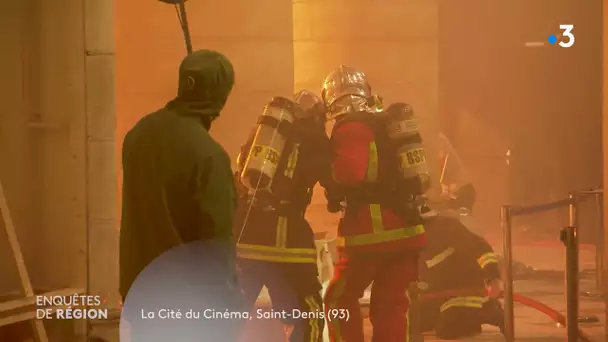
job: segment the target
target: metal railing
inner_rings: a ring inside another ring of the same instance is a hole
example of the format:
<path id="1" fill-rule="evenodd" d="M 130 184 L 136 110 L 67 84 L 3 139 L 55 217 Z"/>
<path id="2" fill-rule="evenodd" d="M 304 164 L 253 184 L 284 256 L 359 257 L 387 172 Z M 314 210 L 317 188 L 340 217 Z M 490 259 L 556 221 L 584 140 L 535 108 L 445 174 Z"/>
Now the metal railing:
<path id="1" fill-rule="evenodd" d="M 587 191 L 580 191 L 576 193 L 570 193 L 567 199 L 533 206 L 510 206 L 506 205 L 501 207 L 501 228 L 503 232 L 504 276 L 504 302 L 505 324 L 505 338 L 507 342 L 515 342 L 514 310 L 513 271 L 512 262 L 513 264 L 512 221 L 513 217 L 545 212 L 568 206 L 569 210 L 569 223 L 560 233 L 560 238 L 566 248 L 566 267 L 567 337 L 569 342 L 579 342 L 578 322 L 579 310 L 579 252 L 578 229 L 578 208 L 581 198 L 593 195 L 596 200 L 596 234 L 603 234 L 603 229 L 601 221 L 603 189 L 594 189 Z M 596 286 L 601 289 L 603 264 L 603 238 L 596 238 Z"/>
<path id="2" fill-rule="evenodd" d="M 595 220 L 595 236 L 594 240 L 595 252 L 595 263 L 596 289 L 600 294 L 604 289 L 604 280 L 602 274 L 604 267 L 604 238 L 603 215 L 603 189 L 599 188 L 586 191 L 580 191 L 578 194 L 582 196 L 594 196 Z"/>

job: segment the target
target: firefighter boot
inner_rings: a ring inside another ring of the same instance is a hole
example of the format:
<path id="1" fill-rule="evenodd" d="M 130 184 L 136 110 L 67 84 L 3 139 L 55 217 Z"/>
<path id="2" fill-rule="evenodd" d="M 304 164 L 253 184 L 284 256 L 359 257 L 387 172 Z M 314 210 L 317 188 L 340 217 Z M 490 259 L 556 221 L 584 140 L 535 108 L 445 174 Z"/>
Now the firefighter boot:
<path id="1" fill-rule="evenodd" d="M 483 304 L 485 305 L 482 308 L 482 315 L 484 324 L 488 324 L 499 328 L 502 334 L 504 334 L 504 312 L 502 306 L 498 300 L 490 300 Z"/>

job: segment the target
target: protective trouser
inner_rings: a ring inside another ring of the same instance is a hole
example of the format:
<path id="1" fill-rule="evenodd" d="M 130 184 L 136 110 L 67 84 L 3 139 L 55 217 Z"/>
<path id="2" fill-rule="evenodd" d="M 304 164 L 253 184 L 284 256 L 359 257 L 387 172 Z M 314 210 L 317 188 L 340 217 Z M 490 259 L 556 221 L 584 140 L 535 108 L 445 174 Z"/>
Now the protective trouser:
<path id="1" fill-rule="evenodd" d="M 441 339 L 447 340 L 460 339 L 477 335 L 481 333 L 483 324 L 489 324 L 500 328 L 501 332 L 504 330 L 504 313 L 499 301 L 480 297 L 456 297 L 446 301 L 442 304 L 434 303 L 425 303 L 421 308 L 422 331 L 428 331 L 435 330 L 436 336 Z"/>
<path id="2" fill-rule="evenodd" d="M 326 291 L 324 299 L 330 338 L 331 342 L 365 342 L 363 327 L 363 322 L 360 310 L 359 300 L 368 286 L 373 283 L 371 291 L 370 306 L 370 318 L 373 328 L 373 342 L 410 342 L 409 315 L 410 302 L 408 294 L 408 288 L 411 283 L 417 281 L 418 273 L 418 253 L 375 255 L 348 255 L 342 252 L 338 261 L 335 266 L 334 277 Z M 347 311 L 349 318 L 344 320 L 335 313 L 340 310 Z"/>
<path id="3" fill-rule="evenodd" d="M 285 311 L 290 314 L 295 310 L 302 312 L 322 313 L 322 302 L 320 294 L 321 287 L 317 277 L 318 273 L 317 264 L 295 263 L 286 263 L 270 262 L 254 260 L 240 259 L 238 263 L 240 269 L 239 280 L 244 291 L 245 303 L 249 309 L 253 307 L 263 287 L 267 288 L 274 311 Z M 308 318 L 297 318 L 287 319 L 282 322 L 293 327 L 289 338 L 290 342 L 323 342 L 324 319 L 318 314 Z"/>

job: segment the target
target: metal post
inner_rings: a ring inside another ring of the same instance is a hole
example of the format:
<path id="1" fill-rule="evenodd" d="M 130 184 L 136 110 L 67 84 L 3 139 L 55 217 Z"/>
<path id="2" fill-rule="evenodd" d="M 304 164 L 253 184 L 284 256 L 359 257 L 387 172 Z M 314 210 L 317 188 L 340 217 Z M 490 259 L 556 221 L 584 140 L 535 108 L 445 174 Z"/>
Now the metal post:
<path id="1" fill-rule="evenodd" d="M 608 157 L 605 152 L 608 151 L 608 57 L 608 40 L 604 35 L 603 44 L 603 77 L 603 117 L 602 128 L 603 164 L 603 177 L 604 190 L 608 182 Z M 604 1 L 602 7 L 603 28 L 602 32 L 608 32 L 608 6 Z M 604 220 L 604 251 L 608 251 L 608 226 L 606 220 Z M 605 294 L 605 321 L 603 322 L 608 322 L 608 295 L 608 289 L 604 289 L 603 293 Z M 604 213 L 608 211 L 608 203 L 606 203 L 606 196 L 603 196 L 603 211 Z M 604 341 L 608 342 L 608 324 L 605 323 Z M 604 265 L 608 265 L 608 255 L 604 255 Z M 604 278 L 604 286 L 608 286 L 608 278 Z M 608 272 L 603 272 L 604 277 L 608 277 Z"/>
<path id="2" fill-rule="evenodd" d="M 512 238 L 511 215 L 511 208 L 508 206 L 501 206 L 501 228 L 503 232 L 503 246 L 504 287 L 504 307 L 505 329 L 504 333 L 506 342 L 515 342 L 514 313 L 513 274 L 512 265 L 513 260 L 512 255 Z"/>
<path id="3" fill-rule="evenodd" d="M 572 201 L 569 205 L 569 227 L 565 228 L 564 238 L 566 247 L 566 274 L 567 318 L 567 337 L 569 342 L 578 342 L 579 338 L 578 324 L 579 308 L 579 251 L 577 225 L 577 199 L 571 192 L 568 198 Z"/>
<path id="4" fill-rule="evenodd" d="M 409 287 L 408 294 L 410 302 L 409 313 L 409 329 L 410 339 L 407 341 L 416 342 L 423 342 L 424 338 L 420 331 L 420 317 L 419 290 L 417 282 L 412 282 Z"/>
<path id="5" fill-rule="evenodd" d="M 595 265 L 596 279 L 596 288 L 599 293 L 603 295 L 603 280 L 604 258 L 604 241 L 603 222 L 602 193 L 596 193 L 595 196 L 596 220 L 596 232 L 597 236 L 595 240 L 595 244 L 596 248 L 595 253 L 595 257 L 596 261 Z"/>
<path id="6" fill-rule="evenodd" d="M 571 201 L 568 208 L 569 208 L 569 226 L 573 227 L 577 227 L 578 226 L 578 222 L 577 209 L 578 199 L 573 193 L 569 193 L 568 198 Z"/>

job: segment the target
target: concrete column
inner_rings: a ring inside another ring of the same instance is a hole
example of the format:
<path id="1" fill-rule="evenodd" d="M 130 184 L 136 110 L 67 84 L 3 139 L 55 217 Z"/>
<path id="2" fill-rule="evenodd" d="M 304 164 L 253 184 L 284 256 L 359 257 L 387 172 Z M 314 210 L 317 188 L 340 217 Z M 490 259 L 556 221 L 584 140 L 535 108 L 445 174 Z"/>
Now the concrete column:
<path id="1" fill-rule="evenodd" d="M 85 287 L 86 205 L 85 190 L 85 144 L 83 125 L 85 109 L 84 68 L 84 41 L 82 0 L 34 0 L 27 17 L 30 23 L 35 22 L 27 50 L 30 57 L 28 68 L 33 68 L 34 72 L 28 79 L 25 89 L 34 105 L 28 110 L 28 126 L 32 149 L 28 157 L 36 161 L 31 178 L 34 182 L 38 181 L 36 192 L 41 204 L 39 209 L 30 213 L 41 218 L 35 234 L 39 247 L 35 255 L 36 263 L 42 267 L 41 272 L 32 277 L 42 288 Z"/>
<path id="2" fill-rule="evenodd" d="M 115 125 L 114 120 L 113 33 L 113 2 L 97 1 L 85 0 L 28 0 L 7 3 L 7 17 L 3 24 L 0 44 L 3 48 L 2 66 L 7 68 L 0 83 L 7 114 L 0 117 L 2 156 L 0 178 L 6 186 L 17 232 L 35 289 L 45 290 L 89 285 L 89 293 L 101 295 L 116 305 L 117 281 L 117 241 L 114 139 Z M 91 251 L 87 253 L 87 231 L 90 231 Z M 90 266 L 87 254 L 92 255 Z M 8 264 L 7 275 L 12 270 Z"/>
<path id="3" fill-rule="evenodd" d="M 62 0 L 56 1 L 28 0 L 7 3 L 1 14 L 0 44 L 3 49 L 0 87 L 5 115 L 0 115 L 0 179 L 5 185 L 9 204 L 24 257 L 34 288 L 40 290 L 85 286 L 85 231 L 86 227 L 85 170 L 85 138 L 83 122 L 85 110 L 82 0 Z M 11 284 L 7 290 L 18 290 L 19 283 L 14 272 L 14 261 L 7 248 L 2 248 L 7 254 L 3 256 L 3 271 L 7 276 L 2 285 Z"/>
<path id="4" fill-rule="evenodd" d="M 114 190 L 117 181 L 116 174 L 115 138 L 116 134 L 115 95 L 114 13 L 114 2 L 103 0 L 81 0 L 84 6 L 84 54 L 84 81 L 86 104 L 83 124 L 86 161 L 85 171 L 86 217 L 88 251 L 87 256 L 87 293 L 102 296 L 111 308 L 119 307 L 120 299 L 118 288 L 118 245 L 117 194 Z"/>
<path id="5" fill-rule="evenodd" d="M 603 142 L 602 146 L 603 150 L 603 176 L 604 198 L 604 251 L 608 251 L 608 203 L 606 193 L 606 185 L 608 185 L 608 32 L 608 3 L 604 0 L 603 5 L 603 89 Z M 604 279 L 603 283 L 604 285 L 604 294 L 608 293 L 608 253 L 605 252 L 603 265 L 604 265 L 603 275 Z M 608 307 L 606 305 L 605 322 L 608 322 Z M 608 325 L 607 325 L 605 334 L 606 338 L 605 341 L 608 341 Z"/>
<path id="6" fill-rule="evenodd" d="M 236 84 L 226 107 L 212 129 L 212 133 L 234 159 L 239 147 L 243 142 L 266 102 L 273 96 L 291 94 L 293 87 L 292 11 L 289 1 L 263 0 L 227 0 L 223 1 L 190 1 L 186 3 L 194 49 L 213 49 L 223 53 L 233 62 L 236 72 Z M 117 25 L 117 104 L 119 123 L 119 142 L 131 126 L 144 115 L 159 108 L 176 95 L 178 66 L 185 53 L 184 40 L 177 21 L 175 9 L 158 1 L 148 0 L 144 1 L 116 1 Z"/>
<path id="7" fill-rule="evenodd" d="M 362 0 L 293 0 L 294 22 L 294 55 L 295 89 L 308 88 L 318 92 L 326 75 L 337 66 L 344 64 L 355 67 L 366 73 L 374 91 L 382 95 L 387 103 L 399 101 L 410 103 L 418 114 L 428 137 L 435 131 L 438 101 L 438 11 L 437 0 L 414 0 L 410 1 L 388 0 L 379 2 Z M 433 170 L 438 169 L 438 162 L 431 161 Z M 313 201 L 322 202 L 322 195 L 317 195 Z"/>

